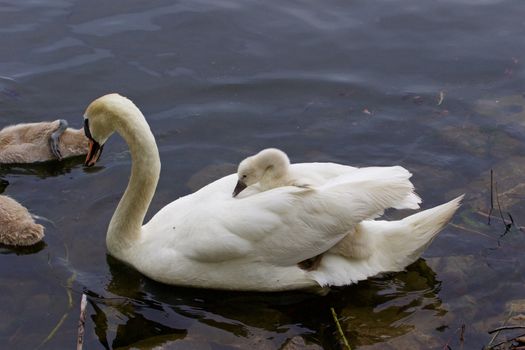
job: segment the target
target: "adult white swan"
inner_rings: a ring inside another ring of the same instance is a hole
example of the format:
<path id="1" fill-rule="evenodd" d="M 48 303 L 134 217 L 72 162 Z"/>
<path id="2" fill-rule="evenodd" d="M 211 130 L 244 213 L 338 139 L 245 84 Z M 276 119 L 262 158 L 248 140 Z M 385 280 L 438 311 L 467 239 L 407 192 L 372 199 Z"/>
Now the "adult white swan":
<path id="1" fill-rule="evenodd" d="M 154 193 L 160 173 L 160 160 L 155 140 L 143 115 L 131 101 L 117 94 L 110 94 L 97 99 L 88 106 L 85 115 L 85 132 L 90 141 L 90 150 L 86 159 L 86 165 L 93 166 L 100 156 L 104 144 L 114 131 L 121 134 L 129 146 L 132 159 L 132 169 L 128 186 L 109 224 L 106 240 L 109 253 L 119 259 L 130 264 L 145 275 L 163 283 L 197 287 L 238 290 L 269 291 L 289 290 L 331 285 L 347 285 L 384 271 L 399 271 L 417 258 L 436 234 L 450 219 L 460 203 L 461 197 L 440 206 L 410 216 L 400 221 L 362 221 L 380 214 L 386 208 L 395 206 L 413 193 L 413 187 L 406 175 L 385 176 L 357 171 L 336 178 L 321 187 L 309 190 L 291 186 L 281 187 L 259 193 L 251 192 L 233 199 L 231 192 L 237 181 L 237 175 L 233 174 L 220 179 L 192 194 L 178 199 L 164 207 L 143 227 L 143 220 Z M 372 253 L 362 258 L 347 258 L 327 252 L 350 233 L 356 236 L 356 241 Z M 303 269 L 297 264 L 324 253 L 321 264 L 314 270 Z"/>

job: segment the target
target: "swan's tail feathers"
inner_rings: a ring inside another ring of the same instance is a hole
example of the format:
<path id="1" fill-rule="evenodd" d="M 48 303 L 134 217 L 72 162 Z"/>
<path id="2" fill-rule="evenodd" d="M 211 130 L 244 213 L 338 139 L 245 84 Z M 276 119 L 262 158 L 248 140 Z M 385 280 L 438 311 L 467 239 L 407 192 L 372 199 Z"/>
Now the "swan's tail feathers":
<path id="1" fill-rule="evenodd" d="M 376 249 L 388 252 L 384 257 L 385 261 L 383 264 L 391 267 L 391 271 L 399 271 L 419 258 L 423 251 L 427 248 L 438 233 L 445 227 L 461 204 L 464 195 L 462 195 L 444 204 L 420 212 L 409 216 L 399 222 L 399 225 L 393 226 L 391 230 L 386 230 L 384 238 L 377 243 L 381 245 Z M 368 225 L 365 223 L 364 228 Z"/>
<path id="2" fill-rule="evenodd" d="M 419 204 L 421 200 L 414 191 L 414 187 L 409 179 L 412 175 L 409 171 L 400 166 L 395 166 L 391 167 L 373 167 L 361 168 L 348 174 L 337 177 L 318 189 L 324 193 L 320 200 L 335 201 L 346 206 L 346 214 L 351 213 L 351 217 L 359 221 L 368 219 L 372 219 L 382 215 L 384 210 L 388 208 L 407 208 L 414 209 L 419 208 Z M 336 206 L 325 203 L 332 209 Z"/>
<path id="3" fill-rule="evenodd" d="M 336 286 L 347 285 L 384 272 L 400 271 L 419 258 L 423 251 L 429 246 L 433 239 L 445 226 L 449 222 L 461 203 L 463 196 L 462 195 L 446 203 L 409 216 L 402 220 L 396 221 L 379 221 L 369 220 L 361 222 L 356 228 L 356 236 L 359 237 L 359 245 L 367 244 L 370 249 L 368 257 L 346 257 L 328 252 L 324 257 L 318 270 L 311 272 L 311 276 L 322 286 L 332 285 Z"/>

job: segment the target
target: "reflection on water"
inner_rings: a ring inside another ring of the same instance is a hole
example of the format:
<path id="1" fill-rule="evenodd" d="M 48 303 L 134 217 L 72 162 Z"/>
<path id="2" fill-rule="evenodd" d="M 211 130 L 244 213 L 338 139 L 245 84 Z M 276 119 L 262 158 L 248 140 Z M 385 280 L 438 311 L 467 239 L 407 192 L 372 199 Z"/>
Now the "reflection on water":
<path id="1" fill-rule="evenodd" d="M 0 193 L 11 195 L 39 217 L 47 232 L 43 243 L 29 249 L 0 248 L 0 348 L 51 349 L 71 348 L 76 340 L 79 299 L 84 290 L 89 296 L 86 348 L 149 348 L 160 343 L 169 348 L 222 349 L 276 349 L 299 337 L 313 348 L 340 349 L 339 335 L 329 308 L 333 308 L 353 348 L 400 349 L 461 348 L 458 329 L 465 323 L 464 349 L 479 349 L 491 340 L 486 331 L 500 325 L 509 313 L 524 314 L 525 188 L 522 181 L 525 170 L 525 44 L 522 31 L 525 2 L 506 0 L 420 2 L 416 0 L 386 1 L 215 1 L 125 0 L 87 2 L 67 0 L 22 1 L 8 0 L 0 4 L 0 72 L 0 126 L 61 118 L 79 127 L 86 104 L 100 95 L 116 91 L 132 98 L 145 114 L 158 143 L 162 164 L 161 179 L 147 218 L 173 200 L 233 171 L 240 160 L 268 146 L 284 148 L 294 162 L 331 161 L 359 166 L 399 164 L 409 169 L 425 209 L 465 193 L 467 199 L 452 223 L 434 241 L 422 259 L 402 273 L 385 275 L 322 296 L 300 293 L 254 294 L 194 290 L 161 285 L 106 257 L 105 234 L 109 220 L 125 188 L 131 160 L 124 141 L 111 137 L 98 168 L 83 169 L 83 157 L 26 166 L 0 166 Z M 491 202 L 491 168 L 494 174 L 493 219 L 487 226 Z M 389 218 L 403 217 L 407 212 L 388 212 Z"/>
<path id="2" fill-rule="evenodd" d="M 382 343 L 392 338 L 406 335 L 417 326 L 412 320 L 421 318 L 423 314 L 445 315 L 446 311 L 437 295 L 440 284 L 432 270 L 421 259 L 409 267 L 407 271 L 369 280 L 350 287 L 334 289 L 326 296 L 298 292 L 276 293 L 241 293 L 169 287 L 147 279 L 135 271 L 112 258 L 107 257 L 111 273 L 107 284 L 100 292 L 85 290 L 91 307 L 88 314 L 92 322 L 87 323 L 88 334 L 94 332 L 99 344 L 107 348 L 149 348 L 162 345 L 167 346 L 176 344 L 188 346 L 211 344 L 222 344 L 228 347 L 242 349 L 256 345 L 260 348 L 279 348 L 295 336 L 302 336 L 307 343 L 320 345 L 327 348 L 338 347 L 336 328 L 329 309 L 334 308 L 353 346 Z M 440 325 L 434 321 L 426 321 L 435 328 Z"/>
<path id="3" fill-rule="evenodd" d="M 71 168 L 78 168 L 83 165 L 85 157 L 83 156 L 78 156 L 76 157 L 68 158 L 62 161 L 52 161 L 29 164 L 14 164 L 12 165 L 0 164 L 0 176 L 4 177 L 8 175 L 12 176 L 27 175 L 38 176 L 36 177 L 42 178 L 65 175 L 71 172 Z M 90 169 L 86 169 L 86 171 L 93 171 Z M 2 183 L 0 179 L 0 187 Z M 6 181 L 5 187 L 8 183 Z"/>
<path id="4" fill-rule="evenodd" d="M 29 254 L 33 254 L 38 252 L 42 250 L 47 246 L 45 242 L 41 241 L 31 246 L 21 246 L 17 247 L 0 244 L 0 254 L 5 254 L 3 255 L 11 254 L 22 255 Z"/>
<path id="5" fill-rule="evenodd" d="M 4 192 L 5 188 L 9 185 L 9 182 L 0 178 L 0 194 Z"/>

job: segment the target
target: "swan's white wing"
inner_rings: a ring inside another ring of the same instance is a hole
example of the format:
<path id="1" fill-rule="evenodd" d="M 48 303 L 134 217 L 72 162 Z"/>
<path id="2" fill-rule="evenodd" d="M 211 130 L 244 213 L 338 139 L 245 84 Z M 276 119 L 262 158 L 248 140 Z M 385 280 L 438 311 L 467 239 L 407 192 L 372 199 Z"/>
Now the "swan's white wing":
<path id="1" fill-rule="evenodd" d="M 221 262 L 234 259 L 247 259 L 251 261 L 263 261 L 285 266 L 293 264 L 325 252 L 340 240 L 360 221 L 377 215 L 385 209 L 394 205 L 412 192 L 414 186 L 407 180 L 410 174 L 402 167 L 392 167 L 394 171 L 388 172 L 370 168 L 361 169 L 337 177 L 320 187 L 312 189 L 302 189 L 294 187 L 283 187 L 260 193 L 252 193 L 243 198 L 232 198 L 231 191 L 236 181 L 235 175 L 226 177 L 207 186 L 196 193 L 177 200 L 163 209 L 145 226 L 143 230 L 165 234 L 164 242 L 168 242 L 170 248 L 191 259 L 201 262 Z"/>
<path id="2" fill-rule="evenodd" d="M 373 167 L 359 168 L 333 163 L 297 163 L 290 166 L 290 171 L 293 178 L 297 179 L 299 183 L 302 183 L 317 186 L 321 186 L 333 179 L 342 175 L 349 174 L 359 169 L 360 170 L 372 171 L 376 176 L 381 172 L 383 177 L 393 176 L 394 177 L 399 176 L 400 172 L 409 179 L 411 175 L 407 170 L 399 166 L 391 167 Z M 399 209 L 420 209 L 421 198 L 416 194 L 412 192 L 405 198 L 391 207 Z"/>

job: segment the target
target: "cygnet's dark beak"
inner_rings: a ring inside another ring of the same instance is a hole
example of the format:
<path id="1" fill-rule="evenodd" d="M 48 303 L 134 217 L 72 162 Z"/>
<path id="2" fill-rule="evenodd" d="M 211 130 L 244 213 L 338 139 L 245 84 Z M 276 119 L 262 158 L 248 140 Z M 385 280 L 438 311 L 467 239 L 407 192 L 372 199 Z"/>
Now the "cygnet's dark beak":
<path id="1" fill-rule="evenodd" d="M 233 192 L 233 197 L 235 197 L 247 187 L 247 185 L 243 182 L 239 180 L 237 183 L 235 188 Z"/>
<path id="2" fill-rule="evenodd" d="M 101 146 L 98 142 L 94 140 L 91 134 L 89 127 L 89 120 L 85 118 L 84 125 L 84 131 L 86 136 L 89 140 L 89 150 L 85 162 L 85 166 L 90 167 L 96 164 L 102 153 L 103 149 L 103 145 Z"/>

